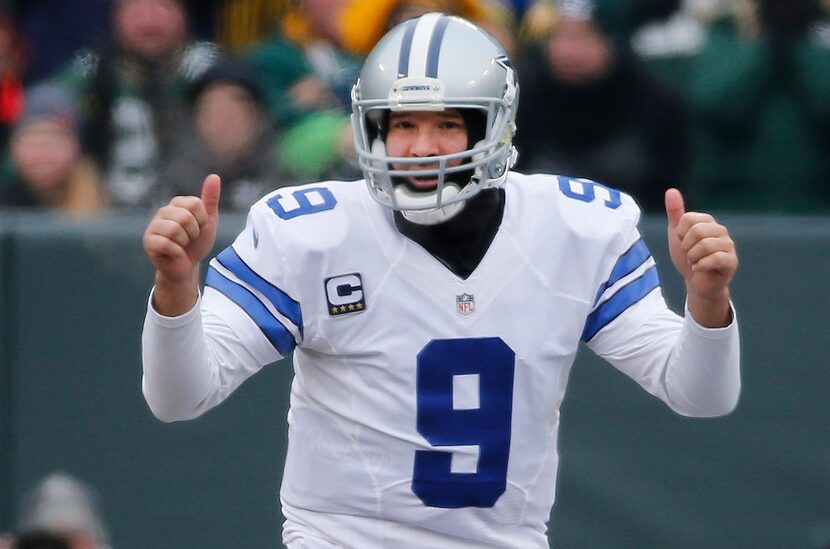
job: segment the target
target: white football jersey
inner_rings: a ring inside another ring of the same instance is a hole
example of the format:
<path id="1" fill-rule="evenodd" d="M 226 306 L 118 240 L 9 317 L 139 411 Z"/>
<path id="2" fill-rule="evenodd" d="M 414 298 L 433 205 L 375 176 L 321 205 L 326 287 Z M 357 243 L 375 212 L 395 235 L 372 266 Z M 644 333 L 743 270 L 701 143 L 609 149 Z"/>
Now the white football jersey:
<path id="1" fill-rule="evenodd" d="M 653 260 L 636 227 L 640 211 L 629 196 L 589 181 L 554 176 L 509 174 L 503 220 L 483 260 L 465 281 L 396 229 L 392 211 L 374 202 L 362 182 L 329 182 L 279 189 L 252 206 L 246 227 L 233 244 L 211 261 L 202 303 L 205 334 L 226 349 L 237 345 L 254 365 L 226 369 L 217 375 L 220 395 L 205 406 L 214 406 L 257 368 L 292 353 L 295 376 L 291 390 L 288 455 L 281 490 L 287 544 L 302 535 L 347 547 L 547 547 L 546 524 L 555 497 L 559 410 L 580 340 L 682 414 L 707 415 L 682 388 L 692 376 L 668 371 L 684 321 L 666 308 Z"/>

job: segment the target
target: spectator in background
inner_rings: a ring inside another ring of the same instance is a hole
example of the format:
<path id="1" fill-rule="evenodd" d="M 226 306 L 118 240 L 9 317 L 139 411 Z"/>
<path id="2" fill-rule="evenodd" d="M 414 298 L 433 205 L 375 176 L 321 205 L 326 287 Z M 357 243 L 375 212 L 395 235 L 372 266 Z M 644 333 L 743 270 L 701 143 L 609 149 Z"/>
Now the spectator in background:
<path id="1" fill-rule="evenodd" d="M 157 182 L 158 170 L 178 140 L 190 139 L 185 106 L 185 92 L 187 85 L 204 72 L 213 62 L 217 54 L 217 46 L 208 42 L 197 42 L 190 39 L 187 28 L 188 16 L 183 0 L 115 0 L 112 16 L 113 36 L 110 42 L 95 50 L 81 52 L 73 63 L 56 77 L 59 82 L 74 90 L 82 105 L 83 145 L 100 166 L 113 206 L 147 206 L 165 201 L 170 197 L 161 195 Z"/>
<path id="2" fill-rule="evenodd" d="M 695 151 L 688 191 L 689 202 L 702 207 L 726 210 L 796 212 L 830 212 L 830 71 L 830 24 L 819 0 L 741 0 L 733 3 L 723 2 L 710 25 L 703 48 L 694 61 L 689 94 L 695 116 Z"/>
<path id="3" fill-rule="evenodd" d="M 351 131 L 349 127 L 350 90 L 360 66 L 360 57 L 346 52 L 341 45 L 339 21 L 341 11 L 350 0 L 302 0 L 296 8 L 288 11 L 280 22 L 280 30 L 272 36 L 251 46 L 248 56 L 262 82 L 273 119 L 283 133 L 280 149 L 280 164 L 299 180 L 314 180 L 322 178 L 357 178 L 360 172 L 351 165 Z"/>
<path id="4" fill-rule="evenodd" d="M 94 165 L 81 154 L 78 130 L 78 113 L 75 101 L 67 92 L 57 85 L 46 83 L 34 87 L 27 94 L 25 100 L 26 106 L 22 117 L 15 127 L 11 139 L 11 162 L 14 174 L 4 185 L 0 185 L 0 205 L 6 206 L 52 209 L 79 215 L 88 215 L 99 211 L 106 207 L 107 201 L 99 182 L 99 177 Z"/>
<path id="5" fill-rule="evenodd" d="M 109 535 L 102 517 L 98 495 L 92 487 L 65 473 L 52 473 L 39 482 L 23 497 L 18 522 L 20 535 L 17 542 L 27 541 L 25 547 L 60 547 L 59 543 L 64 542 L 69 549 L 109 549 Z"/>
<path id="6" fill-rule="evenodd" d="M 24 62 L 24 52 L 23 41 L 12 19 L 0 11 L 0 150 L 6 150 L 11 129 L 21 114 L 23 107 L 23 87 L 21 74 Z"/>
<path id="7" fill-rule="evenodd" d="M 607 21 L 613 23 L 613 34 L 619 39 L 617 45 L 626 50 L 630 47 L 628 41 L 640 28 L 651 23 L 663 21 L 675 15 L 683 6 L 684 2 L 700 2 L 707 3 L 711 0 L 596 0 L 602 5 L 603 17 Z M 586 0 L 502 0 L 514 5 L 520 16 L 523 38 L 536 39 L 547 36 L 547 32 L 560 16 L 560 11 L 567 12 L 586 4 Z"/>
<path id="8" fill-rule="evenodd" d="M 28 48 L 28 60 L 23 77 L 26 84 L 30 85 L 51 77 L 71 60 L 76 51 L 93 45 L 103 39 L 109 31 L 109 15 L 113 0 L 16 0 L 14 4 L 13 16 L 18 23 L 21 33 L 26 37 Z"/>
<path id="9" fill-rule="evenodd" d="M 519 69 L 523 83 L 518 119 L 517 146 L 521 152 L 517 166 L 520 171 L 533 172 L 564 173 L 595 180 L 632 194 L 645 211 L 660 212 L 663 204 L 663 189 L 680 184 L 686 151 L 685 134 L 685 110 L 682 101 L 672 90 L 664 88 L 630 54 L 627 45 L 629 28 L 624 26 L 625 12 L 610 0 L 593 2 L 583 0 L 564 2 L 552 32 L 535 55 L 530 55 Z"/>
<path id="10" fill-rule="evenodd" d="M 52 77 L 68 63 L 78 50 L 94 47 L 106 38 L 110 31 L 110 14 L 115 0 L 16 0 L 8 3 L 14 6 L 13 15 L 29 47 L 29 57 L 23 79 L 27 85 Z M 204 38 L 212 36 L 215 4 L 225 0 L 184 0 L 189 10 L 191 33 Z"/>
<path id="11" fill-rule="evenodd" d="M 221 175 L 225 187 L 220 208 L 246 211 L 250 205 L 267 192 L 287 184 L 289 179 L 278 173 L 276 164 L 275 131 L 268 115 L 261 86 L 252 68 L 243 60 L 227 57 L 217 62 L 192 84 L 187 93 L 197 138 L 182 142 L 161 171 L 160 184 L 169 195 L 198 194 L 200 189 L 193 186 L 209 174 L 214 173 Z"/>

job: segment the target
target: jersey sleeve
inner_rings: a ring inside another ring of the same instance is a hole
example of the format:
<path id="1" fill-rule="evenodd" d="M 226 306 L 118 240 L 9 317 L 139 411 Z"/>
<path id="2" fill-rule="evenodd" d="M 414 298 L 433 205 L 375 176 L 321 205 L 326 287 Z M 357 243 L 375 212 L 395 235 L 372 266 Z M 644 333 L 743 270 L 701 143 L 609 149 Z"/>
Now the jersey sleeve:
<path id="1" fill-rule="evenodd" d="M 635 227 L 622 243 L 623 251 L 616 256 L 610 273 L 597 290 L 592 309 L 586 321 L 582 335 L 582 341 L 589 342 L 596 340 L 595 345 L 600 348 L 603 342 L 616 340 L 621 337 L 620 332 L 633 323 L 642 322 L 655 312 L 666 308 L 660 289 L 660 282 L 656 264 L 647 245 Z M 616 322 L 621 316 L 625 320 Z"/>
<path id="2" fill-rule="evenodd" d="M 285 248 L 285 239 L 273 233 L 277 230 L 259 204 L 250 210 L 245 228 L 231 245 L 211 260 L 206 274 L 203 310 L 223 320 L 258 363 L 264 365 L 288 356 L 303 337 L 302 311 L 299 300 L 293 297 L 290 253 Z"/>
<path id="3" fill-rule="evenodd" d="M 228 325 L 220 318 L 202 309 L 201 295 L 195 306 L 185 314 L 175 317 L 162 316 L 152 308 L 152 296 L 149 301 L 142 334 L 142 352 L 143 370 L 142 389 L 145 399 L 154 415 L 164 421 L 177 421 L 195 418 L 222 402 L 244 381 L 259 370 L 261 365 L 238 340 Z"/>
<path id="4" fill-rule="evenodd" d="M 677 413 L 688 416 L 703 417 L 722 415 L 730 412 L 736 406 L 740 389 L 740 349 L 737 320 L 733 309 L 733 323 L 722 329 L 709 329 L 697 324 L 688 312 L 682 317 L 669 309 L 662 294 L 656 263 L 635 227 L 624 242 L 623 251 L 618 254 L 608 277 L 599 287 L 593 307 L 586 321 L 582 337 L 590 349 L 641 385 L 645 390 L 661 399 Z"/>

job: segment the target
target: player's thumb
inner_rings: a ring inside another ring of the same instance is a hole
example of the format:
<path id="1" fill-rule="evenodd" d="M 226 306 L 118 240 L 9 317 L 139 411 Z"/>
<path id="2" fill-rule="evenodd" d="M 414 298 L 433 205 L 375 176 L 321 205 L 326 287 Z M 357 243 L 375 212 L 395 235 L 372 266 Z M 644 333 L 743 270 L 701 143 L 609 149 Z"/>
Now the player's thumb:
<path id="1" fill-rule="evenodd" d="M 685 208 L 683 196 L 677 188 L 669 188 L 665 194 L 665 205 L 669 231 L 673 231 L 679 223 L 681 218 L 685 212 Z"/>
<path id="2" fill-rule="evenodd" d="M 201 199 L 209 217 L 215 218 L 218 217 L 219 204 L 221 189 L 221 180 L 219 176 L 215 174 L 209 174 L 204 181 L 202 189 Z"/>

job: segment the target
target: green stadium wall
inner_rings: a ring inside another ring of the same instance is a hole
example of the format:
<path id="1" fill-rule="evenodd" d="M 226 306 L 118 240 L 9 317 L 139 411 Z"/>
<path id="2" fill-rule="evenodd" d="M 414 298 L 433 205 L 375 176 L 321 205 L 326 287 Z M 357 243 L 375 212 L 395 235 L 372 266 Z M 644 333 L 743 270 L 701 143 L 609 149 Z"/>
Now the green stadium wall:
<path id="1" fill-rule="evenodd" d="M 286 441 L 286 419 L 291 373 L 289 359 L 269 366 L 244 384 L 227 402 L 195 421 L 164 425 L 151 415 L 141 395 L 140 334 L 153 272 L 143 257 L 140 240 L 148 214 L 121 214 L 89 223 L 42 215 L 23 215 L 0 211 L 0 532 L 15 530 L 19 499 L 38 479 L 53 471 L 65 471 L 97 487 L 114 548 L 280 548 L 281 517 L 278 495 Z M 742 399 L 736 412 L 722 419 L 682 419 L 615 370 L 583 349 L 578 356 L 562 411 L 561 458 L 557 501 L 549 526 L 554 548 L 687 548 L 830 547 L 830 337 L 827 320 L 830 307 L 830 218 L 724 216 L 736 239 L 742 263 L 732 290 L 741 323 L 744 354 Z M 661 267 L 665 295 L 674 309 L 682 308 L 682 286 L 667 257 L 663 219 L 645 218 L 642 231 Z M 244 224 L 244 216 L 224 216 L 217 250 L 228 244 Z"/>

